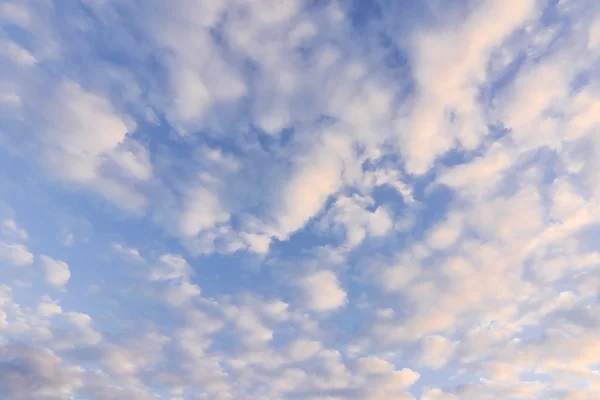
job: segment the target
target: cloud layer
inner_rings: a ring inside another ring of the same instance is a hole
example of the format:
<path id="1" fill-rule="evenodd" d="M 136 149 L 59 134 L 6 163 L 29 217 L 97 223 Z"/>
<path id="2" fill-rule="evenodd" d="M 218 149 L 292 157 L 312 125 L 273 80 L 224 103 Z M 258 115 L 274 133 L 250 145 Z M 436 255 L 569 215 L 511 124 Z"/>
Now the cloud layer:
<path id="1" fill-rule="evenodd" d="M 591 0 L 463 0 L 455 2 L 182 0 L 177 2 L 120 0 L 6 1 L 0 8 L 0 397 L 14 400 L 121 399 L 157 400 L 242 399 L 393 399 L 397 400 L 526 399 L 590 400 L 600 398 L 600 129 L 600 6 Z"/>

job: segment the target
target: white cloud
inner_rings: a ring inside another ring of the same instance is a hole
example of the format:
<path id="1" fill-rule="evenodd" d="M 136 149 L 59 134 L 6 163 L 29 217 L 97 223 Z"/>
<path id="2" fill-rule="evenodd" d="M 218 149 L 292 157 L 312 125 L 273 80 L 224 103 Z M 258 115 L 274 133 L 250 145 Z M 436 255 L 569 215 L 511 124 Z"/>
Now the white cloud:
<path id="1" fill-rule="evenodd" d="M 144 261 L 144 259 L 136 248 L 128 247 L 122 244 L 118 243 L 113 243 L 112 245 L 111 243 L 111 248 L 116 252 L 134 261 Z"/>
<path id="2" fill-rule="evenodd" d="M 588 46 L 592 49 L 597 48 L 600 43 L 600 18 L 596 18 L 592 23 L 590 27 L 589 32 Z"/>
<path id="3" fill-rule="evenodd" d="M 422 345 L 421 354 L 419 357 L 419 363 L 424 366 L 434 369 L 439 369 L 445 366 L 453 355 L 454 349 L 456 344 L 442 336 L 436 335 L 431 335 L 422 339 Z"/>
<path id="4" fill-rule="evenodd" d="M 298 286 L 302 289 L 307 303 L 307 307 L 313 310 L 321 312 L 335 310 L 345 305 L 347 301 L 346 293 L 343 289 L 334 273 L 330 271 L 318 271 L 307 275 L 301 278 L 298 282 Z"/>
<path id="5" fill-rule="evenodd" d="M 177 283 L 171 285 L 166 288 L 164 293 L 164 297 L 167 303 L 172 306 L 178 307 L 183 305 L 191 299 L 195 297 L 200 295 L 201 291 L 200 287 L 194 284 L 185 281 Z"/>
<path id="6" fill-rule="evenodd" d="M 2 20 L 11 22 L 21 26 L 27 26 L 30 21 L 30 15 L 28 10 L 25 5 L 13 2 L 4 2 L 0 7 L 1 12 L 0 13 Z"/>
<path id="7" fill-rule="evenodd" d="M 598 303 L 600 253 L 598 246 L 600 167 L 597 14 L 595 2 L 572 0 L 545 5 L 537 1 L 416 2 L 408 11 L 402 2 L 379 2 L 374 13 L 349 8 L 351 2 L 322 2 L 306 7 L 300 2 L 182 0 L 173 5 L 154 0 L 141 9 L 133 1 L 86 1 L 84 7 L 69 7 L 68 19 L 52 2 L 6 2 L 0 5 L 0 20 L 20 28 L 7 30 L 0 40 L 5 49 L 0 101 L 10 108 L 2 122 L 0 144 L 10 166 L 0 177 L 4 194 L 22 215 L 31 212 L 26 233 L 10 215 L 3 217 L 0 257 L 5 264 L 28 265 L 35 261 L 24 243 L 51 255 L 57 239 L 48 230 L 64 212 L 90 219 L 90 230 L 70 241 L 64 257 L 89 260 L 88 271 L 77 279 L 78 304 L 65 290 L 46 297 L 31 268 L 5 268 L 0 276 L 14 287 L 0 287 L 0 396 L 17 399 L 124 398 L 151 400 L 156 398 L 251 399 L 265 398 L 372 399 L 435 400 L 523 398 L 598 399 Z M 67 264 L 42 255 L 41 263 L 49 283 L 62 288 L 71 277 Z M 127 266 L 102 252 L 114 243 L 143 243 L 144 254 L 123 244 L 114 244 L 111 250 L 135 262 Z M 124 210 L 109 209 L 81 194 L 85 190 L 101 195 Z M 45 182 L 38 170 L 64 182 Z M 350 294 L 356 294 L 357 302 L 346 308 Z"/>
<path id="8" fill-rule="evenodd" d="M 521 370 L 519 366 L 513 363 L 497 362 L 491 362 L 485 365 L 485 369 L 491 379 L 495 381 L 517 381 L 519 377 Z"/>
<path id="9" fill-rule="evenodd" d="M 44 317 L 48 317 L 63 313 L 62 312 L 62 308 L 54 302 L 48 300 L 50 299 L 45 299 L 38 304 L 37 309 L 37 314 Z"/>
<path id="10" fill-rule="evenodd" d="M 435 226 L 427 235 L 427 242 L 433 249 L 440 250 L 446 249 L 455 243 L 461 233 L 462 227 L 462 220 L 461 216 L 456 214 L 450 216 L 443 222 Z"/>
<path id="11" fill-rule="evenodd" d="M 0 394 L 10 399 L 22 399 L 41 400 L 51 398 L 64 398 L 72 395 L 74 390 L 79 386 L 79 381 L 76 376 L 63 369 L 63 363 L 62 359 L 49 350 L 39 349 L 33 346 L 15 345 L 3 345 L 0 349 Z"/>
<path id="12" fill-rule="evenodd" d="M 247 89 L 242 77 L 231 63 L 212 41 L 208 29 L 219 21 L 220 15 L 226 5 L 225 3 L 216 6 L 203 2 L 194 3 L 186 1 L 161 12 L 169 12 L 171 17 L 154 24 L 152 28 L 145 26 L 148 34 L 158 47 L 169 49 L 169 54 L 161 59 L 168 72 L 168 100 L 165 105 L 168 120 L 184 134 L 191 133 L 202 128 L 210 117 L 207 113 L 211 108 L 223 102 L 231 102 L 246 94 Z M 159 10 L 165 6 L 157 5 Z M 194 40 L 188 39 L 194 36 Z"/>
<path id="13" fill-rule="evenodd" d="M 33 263 L 34 259 L 33 254 L 28 251 L 27 247 L 21 244 L 16 243 L 12 243 L 0 242 L 0 259 L 2 259 L 13 265 L 20 266 L 29 265 Z"/>
<path id="14" fill-rule="evenodd" d="M 40 259 L 45 277 L 46 281 L 50 284 L 57 287 L 64 287 L 68 282 L 71 276 L 68 264 L 62 261 L 55 260 L 48 256 L 42 255 Z"/>
<path id="15" fill-rule="evenodd" d="M 458 397 L 452 394 L 448 394 L 443 392 L 439 389 L 428 389 L 423 395 L 420 400 L 458 400 Z"/>
<path id="16" fill-rule="evenodd" d="M 495 143 L 484 155 L 476 158 L 468 163 L 463 164 L 444 170 L 440 175 L 438 179 L 439 182 L 462 192 L 476 196 L 484 195 L 489 191 L 495 188 L 499 181 L 502 177 L 502 173 L 511 166 L 514 161 L 510 150 L 499 144 Z"/>
<path id="17" fill-rule="evenodd" d="M 5 40 L 0 39 L 0 51 L 13 62 L 21 66 L 25 67 L 33 65 L 37 63 L 36 58 L 26 49 L 11 41 Z"/>
<path id="18" fill-rule="evenodd" d="M 271 237 L 264 234 L 243 233 L 241 236 L 248 244 L 249 251 L 260 254 L 265 254 L 269 252 L 270 245 L 272 241 Z"/>
<path id="19" fill-rule="evenodd" d="M 385 360 L 375 357 L 366 357 L 358 360 L 356 364 L 356 372 L 362 375 L 383 375 L 388 374 L 395 371 L 395 366 L 389 362 Z"/>
<path id="20" fill-rule="evenodd" d="M 11 301 L 12 297 L 12 290 L 9 286 L 5 285 L 0 285 L 0 330 L 6 327 L 7 323 L 7 313 L 3 310 L 3 306 L 7 303 Z"/>
<path id="21" fill-rule="evenodd" d="M 65 82 L 56 89 L 53 103 L 48 111 L 48 121 L 47 134 L 41 139 L 46 143 L 45 160 L 56 176 L 61 179 L 87 186 L 124 208 L 134 211 L 141 211 L 146 206 L 146 199 L 134 186 L 137 182 L 149 179 L 152 174 L 146 150 L 127 136 L 133 129 L 126 116 L 119 114 L 105 97 L 88 91 L 75 82 Z M 105 171 L 111 169 L 111 163 L 116 169 L 118 175 L 108 175 Z M 127 174 L 119 178 L 118 173 Z"/>
<path id="22" fill-rule="evenodd" d="M 179 230 L 182 235 L 187 236 L 196 236 L 201 232 L 215 226 L 215 224 L 228 221 L 230 216 L 228 212 L 223 209 L 223 205 L 216 194 L 208 188 L 201 187 L 193 190 L 190 190 L 185 199 L 184 209 L 179 218 Z"/>
<path id="23" fill-rule="evenodd" d="M 28 236 L 27 231 L 19 226 L 14 219 L 10 218 L 3 221 L 3 230 L 4 234 L 12 238 L 19 240 L 25 240 Z"/>
<path id="24" fill-rule="evenodd" d="M 164 254 L 159 257 L 159 263 L 149 272 L 149 279 L 152 281 L 165 281 L 177 279 L 187 279 L 192 273 L 192 269 L 185 259 L 179 255 L 169 254 Z"/>
<path id="25" fill-rule="evenodd" d="M 63 344 L 67 349 L 77 344 L 92 345 L 98 344 L 102 340 L 102 335 L 93 328 L 93 320 L 88 314 L 77 312 L 66 312 L 62 314 L 64 319 L 73 326 L 74 330 L 68 333 L 68 337 Z"/>
<path id="26" fill-rule="evenodd" d="M 320 342 L 307 340 L 303 339 L 299 339 L 289 343 L 287 351 L 289 356 L 293 361 L 304 361 L 311 358 L 316 354 L 322 349 L 322 345 Z"/>
<path id="27" fill-rule="evenodd" d="M 394 388 L 401 388 L 403 389 L 412 386 L 415 382 L 419 380 L 420 374 L 408 368 L 405 368 L 401 370 L 394 373 L 386 384 L 387 387 Z"/>
<path id="28" fill-rule="evenodd" d="M 548 118 L 543 114 L 552 111 L 553 107 L 563 107 L 560 103 L 567 97 L 569 90 L 570 73 L 564 65 L 566 60 L 551 60 L 537 65 L 532 65 L 517 77 L 505 94 L 508 98 L 505 103 L 503 119 L 507 127 L 512 128 L 512 137 L 524 148 L 546 146 L 555 147 L 559 145 L 561 135 L 554 119 Z M 536 132 L 535 136 L 530 134 Z"/>
<path id="29" fill-rule="evenodd" d="M 336 137 L 332 135 L 327 138 L 322 148 L 317 148 L 315 152 L 299 163 L 296 171 L 283 189 L 282 207 L 276 216 L 283 238 L 301 228 L 322 209 L 327 198 L 335 193 L 342 187 L 342 160 L 340 156 L 348 152 L 348 142 L 340 137 Z"/>
<path id="30" fill-rule="evenodd" d="M 356 195 L 349 197 L 339 197 L 321 220 L 322 229 L 328 229 L 331 224 L 334 231 L 341 228 L 344 232 L 346 237 L 346 247 L 352 248 L 358 245 L 368 236 L 383 236 L 391 230 L 393 223 L 392 217 L 386 209 L 382 207 L 376 207 L 372 212 L 367 209 L 373 207 L 375 203 L 373 199 Z"/>
<path id="31" fill-rule="evenodd" d="M 415 259 L 414 255 L 410 254 L 404 255 L 398 255 L 397 259 L 385 264 L 383 268 L 378 265 L 375 266 L 376 274 L 375 280 L 385 291 L 392 292 L 399 291 L 405 288 L 414 279 L 420 275 L 419 264 L 419 259 Z"/>
<path id="32" fill-rule="evenodd" d="M 518 1 L 504 1 L 486 0 L 477 5 L 467 19 L 448 29 L 426 31 L 416 37 L 413 44 L 415 77 L 418 85 L 419 93 L 407 122 L 401 126 L 402 144 L 400 148 L 406 159 L 408 171 L 414 173 L 424 173 L 431 167 L 436 157 L 451 149 L 457 140 L 463 148 L 472 149 L 477 146 L 488 129 L 484 120 L 482 111 L 477 101 L 478 86 L 482 84 L 486 78 L 486 66 L 493 51 L 530 18 L 535 16 L 536 4 L 534 0 Z"/>
<path id="33" fill-rule="evenodd" d="M 234 323 L 238 331 L 240 340 L 245 347 L 252 348 L 256 347 L 261 348 L 264 344 L 272 341 L 274 334 L 275 325 L 289 319 L 288 308 L 288 304 L 281 301 L 265 301 L 252 295 L 241 296 L 241 298 L 234 304 L 223 305 L 223 310 L 228 319 Z"/>

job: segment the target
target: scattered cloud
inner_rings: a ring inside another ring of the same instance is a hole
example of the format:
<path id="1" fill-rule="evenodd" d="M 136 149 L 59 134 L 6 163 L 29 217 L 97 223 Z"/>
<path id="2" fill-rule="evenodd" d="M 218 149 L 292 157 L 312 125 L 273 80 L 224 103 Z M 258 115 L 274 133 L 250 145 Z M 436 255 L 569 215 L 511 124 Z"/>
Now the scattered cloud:
<path id="1" fill-rule="evenodd" d="M 55 260 L 48 256 L 42 255 L 40 258 L 44 275 L 47 282 L 52 285 L 58 287 L 64 287 L 68 282 L 71 276 L 70 270 L 68 265 L 64 261 Z"/>
<path id="2" fill-rule="evenodd" d="M 0 259 L 1 259 L 8 263 L 16 266 L 20 266 L 29 265 L 33 263 L 34 257 L 32 253 L 28 251 L 27 247 L 25 245 L 17 243 L 12 243 L 0 242 Z"/>
<path id="3" fill-rule="evenodd" d="M 272 399 L 385 400 L 534 399 L 586 400 L 600 398 L 599 306 L 600 276 L 600 74 L 600 7 L 592 0 L 484 0 L 448 2 L 331 1 L 185 0 L 172 3 L 150 0 L 142 8 L 133 0 L 75 2 L 8 0 L 0 4 L 0 105 L 0 186 L 0 397 L 18 400 L 117 399 Z"/>
<path id="4" fill-rule="evenodd" d="M 345 305 L 347 301 L 347 297 L 346 293 L 341 286 L 337 278 L 333 272 L 324 270 L 312 273 L 300 279 L 298 284 L 304 294 L 308 308 L 317 311 L 328 311 L 337 309 Z"/>
<path id="5" fill-rule="evenodd" d="M 124 257 L 133 261 L 143 261 L 144 259 L 136 248 L 128 247 L 122 244 L 118 243 L 113 243 L 112 245 L 111 243 L 111 248 L 117 253 L 118 253 Z"/>
<path id="6" fill-rule="evenodd" d="M 19 226 L 14 219 L 10 218 L 3 221 L 3 232 L 5 236 L 11 237 L 18 240 L 26 240 L 28 237 L 27 231 Z"/>

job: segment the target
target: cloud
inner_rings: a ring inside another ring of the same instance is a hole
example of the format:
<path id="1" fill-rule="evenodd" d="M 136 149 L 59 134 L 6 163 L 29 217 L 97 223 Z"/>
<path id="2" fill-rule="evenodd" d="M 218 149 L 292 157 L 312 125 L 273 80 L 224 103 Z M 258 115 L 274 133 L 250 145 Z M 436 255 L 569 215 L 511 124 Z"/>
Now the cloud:
<path id="1" fill-rule="evenodd" d="M 374 200 L 355 195 L 351 197 L 339 197 L 331 207 L 328 212 L 321 220 L 321 224 L 326 231 L 331 224 L 334 231 L 341 229 L 344 231 L 346 238 L 346 245 L 350 248 L 356 247 L 368 236 L 380 237 L 386 235 L 392 227 L 393 221 L 389 211 L 382 207 L 376 207 L 372 212 L 368 209 L 374 207 Z"/>
<path id="2" fill-rule="evenodd" d="M 11 41 L 1 40 L 0 38 L 0 48 L 6 57 L 16 64 L 25 67 L 36 64 L 37 62 L 36 58 L 27 50 L 18 45 L 18 44 Z"/>
<path id="3" fill-rule="evenodd" d="M 2 198 L 0 257 L 8 267 L 0 270 L 0 397 L 37 400 L 96 399 L 370 399 L 433 400 L 533 398 L 598 399 L 600 254 L 598 237 L 600 182 L 598 5 L 589 0 L 558 1 L 372 2 L 228 1 L 183 0 L 172 4 L 151 0 L 141 8 L 132 0 L 62 2 L 25 0 L 0 4 L 1 36 L 0 101 L 9 111 L 0 115 L 0 190 Z M 67 245 L 56 234 L 56 228 L 76 236 Z M 84 233 L 67 221 L 87 221 Z M 42 254 L 60 254 L 70 265 Z M 39 258 L 41 269 L 25 268 Z"/>
<path id="4" fill-rule="evenodd" d="M 288 345 L 288 353 L 290 358 L 294 361 L 304 361 L 311 358 L 321 350 L 322 346 L 320 342 L 315 341 L 311 341 L 303 339 L 299 339 L 292 342 Z"/>
<path id="5" fill-rule="evenodd" d="M 427 241 L 428 245 L 434 249 L 441 250 L 446 249 L 456 242 L 461 232 L 462 225 L 461 216 L 459 215 L 452 215 L 447 220 L 442 223 L 439 223 L 433 230 L 428 233 Z"/>
<path id="6" fill-rule="evenodd" d="M 77 377 L 67 373 L 61 369 L 62 360 L 50 351 L 33 347 L 14 345 L 8 345 L 0 348 L 0 393 L 12 399 L 29 399 L 34 400 L 41 399 L 66 399 L 79 384 Z"/>
<path id="7" fill-rule="evenodd" d="M 3 20 L 12 22 L 18 25 L 26 26 L 30 21 L 30 16 L 27 7 L 21 4 L 9 2 L 2 4 L 2 10 Z"/>
<path id="8" fill-rule="evenodd" d="M 133 211 L 143 209 L 146 204 L 146 198 L 133 187 L 138 182 L 148 180 L 152 175 L 147 152 L 142 146 L 127 137 L 134 126 L 128 122 L 126 115 L 120 115 L 105 97 L 86 90 L 75 82 L 65 82 L 57 87 L 54 94 L 54 102 L 48 116 L 47 132 L 43 139 L 46 145 L 44 153 L 45 161 L 57 178 L 89 187 L 122 207 Z M 115 174 L 109 175 L 103 171 L 115 169 Z"/>
<path id="9" fill-rule="evenodd" d="M 150 271 L 149 279 L 153 281 L 165 281 L 183 278 L 184 279 L 188 278 L 193 271 L 185 259 L 178 255 L 170 254 L 164 254 L 159 257 L 159 262 L 157 266 Z"/>
<path id="10" fill-rule="evenodd" d="M 185 236 L 196 236 L 201 232 L 210 228 L 213 228 L 216 224 L 229 221 L 230 215 L 226 210 L 223 210 L 222 205 L 215 193 L 208 189 L 202 187 L 190 191 L 186 196 L 184 210 L 180 217 L 179 229 L 181 234 Z"/>
<path id="11" fill-rule="evenodd" d="M 494 143 L 485 154 L 472 160 L 468 163 L 458 165 L 452 168 L 442 171 L 438 179 L 439 182 L 459 191 L 475 195 L 483 195 L 492 190 L 498 185 L 503 176 L 503 172 L 512 165 L 514 156 L 508 147 L 498 143 Z"/>
<path id="12" fill-rule="evenodd" d="M 21 244 L 16 243 L 12 243 L 0 242 L 0 258 L 11 264 L 17 266 L 21 266 L 33 264 L 34 258 L 33 254 L 29 252 L 26 246 Z"/>
<path id="13" fill-rule="evenodd" d="M 358 373 L 362 375 L 378 375 L 387 374 L 395 370 L 395 366 L 386 360 L 375 357 L 367 357 L 358 359 L 356 367 Z"/>
<path id="14" fill-rule="evenodd" d="M 130 259 L 134 261 L 143 261 L 144 259 L 141 255 L 137 249 L 130 247 L 124 246 L 123 244 L 117 243 L 113 243 L 112 245 L 111 243 L 111 248 L 116 252 L 122 255 L 126 258 Z"/>
<path id="15" fill-rule="evenodd" d="M 38 306 L 38 314 L 44 317 L 48 317 L 53 315 L 60 314 L 62 311 L 61 307 L 55 304 L 43 303 Z"/>
<path id="16" fill-rule="evenodd" d="M 347 296 L 334 273 L 330 271 L 319 271 L 306 275 L 299 280 L 298 285 L 302 290 L 304 294 L 307 303 L 307 307 L 318 312 L 329 311 L 337 309 L 345 305 L 347 301 Z"/>
<path id="17" fill-rule="evenodd" d="M 27 231 L 19 226 L 18 225 L 15 220 L 10 218 L 11 219 L 6 219 L 3 223 L 3 230 L 4 234 L 15 239 L 20 240 L 26 240 L 28 237 Z"/>
<path id="18" fill-rule="evenodd" d="M 443 393 L 441 390 L 437 389 L 429 389 L 423 394 L 422 399 L 423 400 L 456 400 L 458 399 L 455 395 L 451 394 Z"/>
<path id="19" fill-rule="evenodd" d="M 50 284 L 57 287 L 64 287 L 68 282 L 71 276 L 70 270 L 68 265 L 64 261 L 55 260 L 48 256 L 42 255 L 40 259 L 45 277 L 46 281 Z"/>
<path id="20" fill-rule="evenodd" d="M 102 335 L 93 328 L 93 320 L 88 314 L 70 311 L 62 314 L 63 320 L 73 328 L 62 333 L 62 337 L 58 338 L 57 348 L 61 349 L 67 349 L 82 345 L 97 345 L 102 340 Z"/>
<path id="21" fill-rule="evenodd" d="M 431 335 L 422 339 L 422 352 L 419 358 L 419 361 L 421 365 L 434 369 L 439 369 L 445 366 L 453 355 L 454 349 L 456 344 L 442 336 L 436 335 Z"/>
<path id="22" fill-rule="evenodd" d="M 321 148 L 315 150 L 315 152 L 299 162 L 296 171 L 290 179 L 283 191 L 282 207 L 276 216 L 283 238 L 303 227 L 309 219 L 315 216 L 322 208 L 328 197 L 336 192 L 341 188 L 342 182 L 341 177 L 342 161 L 338 156 L 348 152 L 348 144 L 344 139 L 332 135 L 326 141 Z"/>
<path id="23" fill-rule="evenodd" d="M 413 45 L 413 55 L 415 67 L 415 77 L 419 93 L 409 117 L 400 134 L 402 141 L 401 150 L 406 158 L 407 168 L 410 172 L 422 174 L 432 166 L 435 158 L 447 152 L 457 144 L 466 149 L 473 149 L 477 147 L 488 129 L 481 109 L 477 100 L 478 87 L 486 80 L 486 65 L 495 50 L 529 19 L 534 18 L 537 9 L 535 0 L 502 2 L 494 1 L 483 1 L 476 5 L 468 17 L 457 26 L 448 21 L 448 28 L 426 30 L 416 36 Z"/>
<path id="24" fill-rule="evenodd" d="M 12 289 L 6 285 L 2 285 L 0 288 L 0 329 L 2 329 L 6 326 L 7 322 L 7 315 L 5 311 L 1 308 L 7 303 L 11 301 L 12 297 Z"/>

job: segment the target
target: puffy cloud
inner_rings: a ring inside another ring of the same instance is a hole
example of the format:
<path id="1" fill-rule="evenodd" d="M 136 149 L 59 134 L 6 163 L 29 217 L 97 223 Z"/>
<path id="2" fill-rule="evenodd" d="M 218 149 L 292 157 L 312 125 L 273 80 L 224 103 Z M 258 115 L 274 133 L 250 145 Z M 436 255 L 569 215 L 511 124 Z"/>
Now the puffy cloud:
<path id="1" fill-rule="evenodd" d="M 228 221 L 230 216 L 228 212 L 222 208 L 222 204 L 216 194 L 208 188 L 201 187 L 197 189 L 192 190 L 187 194 L 183 211 L 180 217 L 179 229 L 181 234 L 185 236 L 195 236 L 203 231 L 213 227 L 219 223 Z"/>
<path id="2" fill-rule="evenodd" d="M 366 357 L 358 360 L 356 364 L 356 368 L 358 373 L 362 375 L 378 375 L 387 374 L 395 370 L 395 366 L 389 362 L 385 360 L 375 357 Z"/>
<path id="3" fill-rule="evenodd" d="M 20 266 L 28 265 L 33 264 L 34 258 L 33 254 L 29 252 L 26 246 L 21 244 L 16 243 L 12 243 L 0 242 L 0 258 L 13 265 Z"/>
<path id="4" fill-rule="evenodd" d="M 452 394 L 444 393 L 439 389 L 429 389 L 423 394 L 422 399 L 423 400 L 459 400 L 457 399 L 459 398 Z"/>
<path id="5" fill-rule="evenodd" d="M 315 149 L 315 152 L 298 163 L 297 170 L 292 176 L 283 190 L 283 196 L 281 209 L 278 213 L 277 217 L 279 228 L 282 232 L 283 238 L 303 227 L 305 223 L 322 209 L 328 197 L 334 194 L 342 187 L 342 161 L 339 157 L 347 152 L 349 143 L 342 138 L 332 135 L 325 138 L 322 147 Z"/>
<path id="6" fill-rule="evenodd" d="M 251 295 L 242 296 L 236 304 L 223 304 L 224 312 L 228 319 L 232 321 L 240 334 L 240 339 L 245 345 L 250 347 L 259 346 L 272 340 L 274 336 L 274 329 L 277 324 L 289 319 L 288 309 L 288 304 L 280 301 L 269 302 Z"/>
<path id="7" fill-rule="evenodd" d="M 124 246 L 123 244 L 117 243 L 112 243 L 111 248 L 116 252 L 123 255 L 125 257 L 130 259 L 134 261 L 141 261 L 145 260 L 143 258 L 137 249 L 130 247 Z"/>
<path id="8" fill-rule="evenodd" d="M 498 143 L 494 143 L 484 155 L 475 158 L 468 163 L 458 165 L 447 169 L 441 172 L 438 181 L 456 190 L 476 196 L 484 195 L 495 187 L 503 176 L 503 172 L 511 166 L 514 161 L 510 149 Z"/>
<path id="9" fill-rule="evenodd" d="M 78 390 L 78 393 L 100 400 L 110 400 L 116 398 L 127 398 L 135 400 L 155 400 L 156 396 L 152 395 L 146 388 L 139 388 L 129 385 L 121 385 L 112 383 L 109 377 L 102 373 L 91 371 L 85 371 L 83 377 L 85 381 L 85 385 Z"/>
<path id="10" fill-rule="evenodd" d="M 288 344 L 288 353 L 290 358 L 294 361 L 303 361 L 309 359 L 319 352 L 322 348 L 321 342 L 307 340 L 303 339 L 299 339 L 292 342 Z"/>
<path id="11" fill-rule="evenodd" d="M 405 368 L 401 370 L 394 372 L 390 378 L 386 383 L 385 386 L 391 388 L 401 388 L 403 389 L 411 386 L 420 378 L 420 374 L 408 368 Z"/>
<path id="12" fill-rule="evenodd" d="M 118 398 L 254 399 L 267 398 L 445 400 L 523 398 L 590 399 L 599 397 L 598 362 L 599 219 L 598 58 L 598 7 L 588 0 L 551 2 L 486 0 L 449 5 L 442 2 L 374 2 L 356 7 L 348 2 L 197 1 L 185 0 L 169 6 L 153 0 L 141 10 L 133 1 L 88 1 L 67 6 L 30 0 L 0 4 L 2 67 L 0 102 L 9 108 L 0 118 L 2 196 L 26 219 L 27 233 L 9 213 L 2 216 L 0 255 L 3 263 L 25 266 L 35 261 L 28 248 L 50 255 L 57 244 L 53 226 L 77 235 L 63 257 L 88 263 L 66 291 L 46 296 L 32 268 L 4 268 L 0 278 L 12 285 L 0 287 L 0 329 L 2 333 L 0 396 L 17 399 Z M 43 255 L 39 259 L 48 282 L 61 288 L 71 279 L 68 265 Z M 82 236 L 61 218 L 89 219 L 89 230 Z M 104 207 L 85 192 L 98 194 L 120 208 Z M 120 243 L 138 243 L 144 253 Z"/>
<path id="13" fill-rule="evenodd" d="M 70 311 L 62 314 L 62 319 L 70 325 L 73 328 L 62 333 L 61 337 L 59 337 L 56 344 L 59 349 L 69 349 L 81 345 L 97 345 L 102 340 L 102 335 L 93 328 L 93 320 L 88 314 Z"/>
<path id="14" fill-rule="evenodd" d="M 153 281 L 164 281 L 176 279 L 186 279 L 192 274 L 192 269 L 185 259 L 179 255 L 169 254 L 164 254 L 159 257 L 159 262 L 150 272 L 149 279 Z"/>
<path id="15" fill-rule="evenodd" d="M 102 348 L 102 364 L 106 366 L 110 372 L 118 376 L 127 376 L 135 374 L 137 371 L 153 365 L 162 359 L 163 352 L 163 348 L 171 339 L 156 332 L 147 332 L 147 333 L 123 340 L 121 344 L 110 344 Z"/>
<path id="16" fill-rule="evenodd" d="M 37 314 L 44 317 L 48 317 L 63 313 L 62 312 L 62 308 L 59 305 L 52 301 L 48 298 L 45 298 L 38 304 L 37 309 Z"/>
<path id="17" fill-rule="evenodd" d="M 201 290 L 199 286 L 185 281 L 175 283 L 168 286 L 163 293 L 165 301 L 170 305 L 176 307 L 183 305 L 193 298 L 201 294 Z"/>
<path id="18" fill-rule="evenodd" d="M 65 372 L 62 366 L 62 360 L 50 351 L 26 346 L 11 345 L 0 348 L 0 393 L 10 399 L 29 399 L 34 400 L 41 399 L 66 399 L 72 396 L 73 390 L 78 387 L 80 383 L 76 376 Z"/>
<path id="19" fill-rule="evenodd" d="M 374 200 L 355 195 L 351 197 L 339 197 L 325 216 L 320 220 L 325 230 L 330 223 L 334 231 L 340 229 L 345 232 L 346 240 L 346 246 L 352 248 L 358 245 L 368 236 L 383 236 L 391 230 L 393 223 L 392 215 L 383 207 L 376 207 L 372 212 L 368 208 L 374 207 Z"/>
<path id="20" fill-rule="evenodd" d="M 334 273 L 330 271 L 318 271 L 307 275 L 301 278 L 298 283 L 304 294 L 307 303 L 307 307 L 313 310 L 321 312 L 335 310 L 345 305 L 347 301 L 347 296 Z"/>
<path id="21" fill-rule="evenodd" d="M 40 259 L 45 277 L 46 281 L 50 284 L 57 287 L 64 287 L 68 282 L 71 276 L 70 270 L 68 265 L 64 261 L 55 260 L 48 256 L 42 255 Z"/>
<path id="22" fill-rule="evenodd" d="M 518 380 L 520 370 L 519 366 L 510 363 L 498 362 L 491 362 L 485 365 L 485 369 L 489 375 L 490 378 L 495 381 L 514 381 Z"/>
<path id="23" fill-rule="evenodd" d="M 446 249 L 455 243 L 461 233 L 462 226 L 461 215 L 452 215 L 445 221 L 437 225 L 428 233 L 427 242 L 433 249 Z"/>
<path id="24" fill-rule="evenodd" d="M 3 230 L 4 234 L 15 239 L 20 240 L 25 240 L 28 236 L 27 231 L 19 226 L 14 219 L 10 218 L 3 221 Z"/>
<path id="25" fill-rule="evenodd" d="M 478 88 L 486 79 L 486 66 L 492 54 L 515 30 L 524 25 L 528 19 L 535 17 L 537 6 L 534 0 L 505 2 L 490 0 L 485 0 L 476 5 L 465 21 L 461 21 L 457 28 L 450 23 L 447 29 L 431 29 L 423 32 L 414 38 L 413 51 L 415 78 L 418 86 L 419 94 L 401 134 L 402 142 L 401 150 L 406 158 L 408 171 L 415 173 L 424 173 L 431 167 L 437 157 L 454 147 L 456 143 L 467 149 L 476 148 L 488 130 L 483 114 L 477 99 Z"/>
<path id="26" fill-rule="evenodd" d="M 419 363 L 424 366 L 434 369 L 439 369 L 445 366 L 453 355 L 454 349 L 456 344 L 442 336 L 436 335 L 426 336 L 422 341 L 422 347 L 421 354 L 419 357 Z"/>
<path id="27" fill-rule="evenodd" d="M 12 290 L 9 286 L 5 285 L 1 285 L 0 288 L 0 329 L 2 329 L 6 326 L 7 322 L 6 320 L 7 316 L 6 312 L 1 308 L 12 299 Z"/>
<path id="28" fill-rule="evenodd" d="M 97 192 L 120 207 L 136 212 L 142 211 L 147 202 L 145 197 L 137 190 L 136 185 L 151 178 L 152 171 L 147 150 L 128 136 L 135 127 L 128 117 L 118 112 L 106 97 L 85 89 L 78 83 L 66 81 L 57 86 L 52 94 L 52 101 L 47 108 L 41 108 L 42 117 L 36 115 L 35 119 L 43 118 L 43 133 L 39 139 L 43 146 L 43 161 L 51 174 L 56 178 L 86 187 Z M 33 106 L 38 103 L 40 99 L 28 98 L 27 102 Z"/>

